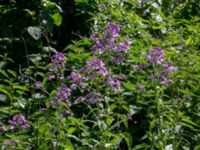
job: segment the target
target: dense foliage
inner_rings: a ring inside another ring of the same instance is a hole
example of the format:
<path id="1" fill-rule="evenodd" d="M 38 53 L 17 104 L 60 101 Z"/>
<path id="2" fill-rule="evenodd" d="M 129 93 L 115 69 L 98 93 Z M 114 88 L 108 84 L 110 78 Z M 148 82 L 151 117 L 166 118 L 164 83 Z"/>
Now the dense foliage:
<path id="1" fill-rule="evenodd" d="M 200 34 L 200 19 L 199 15 L 200 2 L 196 0 L 107 0 L 70 0 L 66 1 L 58 0 L 28 0 L 11 1 L 0 1 L 1 24 L 0 31 L 0 109 L 0 146 L 2 150 L 25 149 L 86 150 L 114 150 L 118 149 L 125 150 L 153 149 L 170 150 L 200 150 L 200 145 L 200 62 Z"/>

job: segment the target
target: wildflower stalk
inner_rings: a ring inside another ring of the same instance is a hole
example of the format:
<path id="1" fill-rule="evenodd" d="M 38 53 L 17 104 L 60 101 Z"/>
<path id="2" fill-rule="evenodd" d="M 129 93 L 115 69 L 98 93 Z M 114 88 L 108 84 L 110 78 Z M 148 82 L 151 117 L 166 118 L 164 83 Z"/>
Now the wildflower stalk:
<path id="1" fill-rule="evenodd" d="M 177 136 L 176 127 L 178 121 L 179 115 L 179 98 L 178 97 L 174 97 L 173 100 L 174 112 L 174 116 L 173 129 L 174 137 L 173 144 L 173 148 L 174 150 L 178 150 Z M 176 91 L 175 87 L 174 89 L 173 87 L 173 91 Z M 172 94 L 175 95 L 175 93 Z"/>
<path id="2" fill-rule="evenodd" d="M 155 99 L 156 104 L 155 104 L 156 106 L 156 110 L 158 118 L 158 134 L 159 138 L 162 142 L 162 149 L 164 149 L 165 145 L 165 144 L 162 131 L 162 126 L 161 113 L 160 109 L 159 94 L 160 92 L 157 90 L 156 81 L 154 78 L 154 85 Z M 155 63 L 153 63 L 153 70 L 155 71 L 155 75 L 159 74 L 159 71 L 158 71 Z"/>

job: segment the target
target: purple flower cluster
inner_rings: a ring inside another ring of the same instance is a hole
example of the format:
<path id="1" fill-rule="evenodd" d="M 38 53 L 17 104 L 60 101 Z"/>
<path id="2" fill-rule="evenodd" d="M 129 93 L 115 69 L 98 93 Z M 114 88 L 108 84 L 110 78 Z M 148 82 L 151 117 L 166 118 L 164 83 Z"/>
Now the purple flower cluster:
<path id="1" fill-rule="evenodd" d="M 104 64 L 102 60 L 98 58 L 96 58 L 92 59 L 92 60 L 88 62 L 88 65 L 91 69 L 96 70 L 100 69 L 100 68 L 104 67 Z"/>
<path id="2" fill-rule="evenodd" d="M 151 65 L 152 63 L 161 64 L 163 61 L 164 54 L 164 50 L 162 50 L 162 49 L 157 47 L 153 47 L 150 52 L 147 56 L 147 60 Z"/>
<path id="3" fill-rule="evenodd" d="M 52 65 L 50 69 L 49 70 L 48 76 L 48 80 L 51 80 L 57 78 L 64 78 L 64 74 L 62 70 L 65 66 L 65 56 L 64 54 L 60 52 L 56 52 L 51 58 L 51 61 Z"/>
<path id="4" fill-rule="evenodd" d="M 159 80 L 161 85 L 169 85 L 173 83 L 174 82 L 166 77 L 167 76 L 160 75 Z"/>
<path id="5" fill-rule="evenodd" d="M 78 85 L 79 86 L 82 88 L 85 88 L 86 84 L 84 83 L 85 79 L 85 78 L 78 73 L 78 72 L 73 70 L 70 75 L 69 78 L 70 79 L 71 79 L 73 83 L 72 82 L 71 89 L 76 89 Z"/>
<path id="6" fill-rule="evenodd" d="M 57 88 L 57 91 L 56 96 L 55 96 L 53 101 L 51 102 L 52 106 L 61 106 L 62 101 L 63 102 L 66 102 L 69 107 L 71 106 L 71 101 L 70 103 L 69 98 L 71 94 L 71 90 L 64 84 L 62 84 L 61 87 Z"/>
<path id="7" fill-rule="evenodd" d="M 175 69 L 175 68 L 172 63 L 173 62 L 168 62 L 167 64 L 163 64 L 163 71 L 164 71 L 166 75 L 168 75 L 174 71 Z"/>
<path id="8" fill-rule="evenodd" d="M 20 142 L 19 140 L 14 140 L 8 139 L 10 140 L 7 140 L 2 144 L 7 145 L 11 145 L 9 146 L 14 145 Z"/>
<path id="9" fill-rule="evenodd" d="M 165 64 L 163 64 L 164 58 L 164 51 L 161 49 L 157 47 L 153 47 L 147 57 L 147 61 L 151 64 L 155 63 L 156 64 L 162 65 L 162 69 L 161 71 L 158 75 L 154 75 L 151 77 L 153 81 L 154 80 L 159 80 L 160 84 L 163 85 L 168 85 L 173 83 L 173 81 L 169 79 L 168 80 L 168 76 L 175 70 L 175 68 L 171 62 L 169 62 Z M 138 67 L 138 69 L 139 71 L 141 67 Z"/>
<path id="10" fill-rule="evenodd" d="M 81 96 L 78 96 L 76 100 L 78 103 L 83 102 L 86 100 L 85 97 Z"/>
<path id="11" fill-rule="evenodd" d="M 108 23 L 107 29 L 104 31 L 105 35 L 109 35 L 110 38 L 114 38 L 113 37 L 118 35 L 120 31 L 120 26 L 116 24 L 112 23 Z"/>
<path id="12" fill-rule="evenodd" d="M 98 93 L 90 93 L 86 95 L 86 99 L 90 102 L 88 103 L 94 104 L 94 103 L 102 101 L 101 97 L 100 99 L 100 94 Z"/>
<path id="13" fill-rule="evenodd" d="M 115 78 L 111 78 L 110 76 L 107 80 L 109 87 L 115 92 L 119 92 L 121 88 L 121 81 L 119 79 Z"/>
<path id="14" fill-rule="evenodd" d="M 65 60 L 64 62 L 65 57 L 63 53 L 59 52 L 56 52 L 51 58 L 51 62 L 57 67 L 59 67 L 64 68 L 65 64 Z"/>
<path id="15" fill-rule="evenodd" d="M 109 45 L 104 43 L 107 42 L 105 43 L 110 42 L 109 46 L 110 45 L 114 45 L 114 41 L 104 41 L 96 36 L 97 35 L 91 35 L 90 38 L 91 39 L 95 41 L 95 45 L 92 46 L 93 55 L 95 55 L 103 53 L 103 52 L 108 50 L 111 48 L 107 47 Z"/>
<path id="16" fill-rule="evenodd" d="M 130 42 L 126 41 L 123 42 L 119 42 L 119 38 L 118 40 L 117 37 L 119 34 L 120 30 L 120 26 L 116 24 L 112 23 L 108 23 L 108 25 L 106 29 L 105 29 L 103 33 L 103 37 L 96 35 L 92 34 L 90 37 L 95 43 L 92 47 L 93 56 L 94 55 L 101 54 L 106 52 L 110 52 L 109 54 L 110 56 L 110 60 L 115 63 L 118 64 L 123 61 L 125 60 L 123 53 L 127 53 L 130 48 Z"/>
<path id="17" fill-rule="evenodd" d="M 134 67 L 137 72 L 138 72 L 148 67 L 148 65 L 146 64 L 141 64 L 137 65 Z"/>
<path id="18" fill-rule="evenodd" d="M 169 85 L 173 83 L 174 82 L 170 79 L 168 79 L 168 77 L 174 70 L 175 72 L 175 68 L 172 63 L 173 62 L 168 62 L 167 64 L 163 64 L 162 66 L 162 70 L 163 69 L 161 74 L 159 78 L 160 84 L 163 85 Z"/>
<path id="19" fill-rule="evenodd" d="M 137 91 L 144 91 L 145 90 L 145 86 L 143 85 L 138 85 L 136 88 Z"/>
<path id="20" fill-rule="evenodd" d="M 40 81 L 36 81 L 35 84 L 36 89 L 41 89 L 42 85 Z"/>
<path id="21" fill-rule="evenodd" d="M 109 74 L 105 66 L 104 62 L 100 59 L 99 58 L 96 58 L 92 59 L 93 60 L 87 62 L 87 66 L 81 69 L 81 71 L 85 72 L 86 73 L 91 74 L 91 77 L 90 78 L 94 80 L 96 76 L 96 73 L 98 73 L 103 76 L 107 76 Z"/>
<path id="22" fill-rule="evenodd" d="M 87 94 L 84 98 L 83 96 L 78 96 L 76 100 L 76 103 L 80 103 L 86 101 L 86 100 L 91 104 L 96 104 L 94 103 L 102 101 L 102 98 L 100 98 L 100 94 L 98 93 L 91 93 Z"/>
<path id="23" fill-rule="evenodd" d="M 117 54 L 113 56 L 110 56 L 110 60 L 116 64 L 119 64 L 125 60 L 125 58 L 121 55 L 119 54 Z"/>
<path id="24" fill-rule="evenodd" d="M 26 118 L 22 115 L 15 115 L 15 117 L 14 115 L 12 119 L 8 121 L 11 131 L 12 130 L 17 126 L 21 128 L 26 129 L 31 127 L 27 122 Z"/>
<path id="25" fill-rule="evenodd" d="M 129 50 L 130 46 L 130 42 L 126 41 L 124 42 L 120 42 L 117 48 L 118 52 L 127 52 Z"/>

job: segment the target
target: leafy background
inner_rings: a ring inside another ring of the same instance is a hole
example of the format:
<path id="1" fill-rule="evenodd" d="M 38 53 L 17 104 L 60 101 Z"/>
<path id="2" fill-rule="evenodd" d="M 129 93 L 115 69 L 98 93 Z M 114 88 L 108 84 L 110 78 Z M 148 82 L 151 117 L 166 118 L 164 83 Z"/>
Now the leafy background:
<path id="1" fill-rule="evenodd" d="M 1 149 L 64 149 L 69 150 L 78 149 L 82 150 L 91 149 L 125 149 L 162 149 L 167 150 L 192 149 L 196 150 L 200 149 L 200 98 L 199 94 L 200 84 L 200 68 L 199 39 L 200 21 L 199 15 L 200 2 L 196 0 L 151 0 L 126 0 L 120 1 L 100 0 L 70 0 L 66 1 L 54 0 L 7 1 L 1 0 L 0 5 L 0 32 L 0 111 L 1 133 L 0 142 Z M 70 87 L 72 81 L 68 77 L 73 69 L 80 70 L 87 61 L 93 59 L 91 48 L 95 43 L 88 37 L 95 33 L 102 35 L 109 22 L 120 25 L 120 40 L 128 40 L 132 43 L 125 61 L 118 65 L 109 65 L 109 56 L 101 56 L 105 61 L 106 66 L 112 71 L 115 76 L 123 75 L 124 78 L 121 85 L 122 91 L 116 93 L 110 90 L 107 84 L 101 84 L 101 80 L 105 80 L 103 76 L 94 81 L 87 80 L 87 89 L 78 89 L 71 94 L 70 100 L 74 103 L 71 107 L 72 115 L 60 116 L 65 106 L 58 108 L 52 108 L 50 103 L 56 93 L 57 88 L 63 83 Z M 165 52 L 165 61 L 171 61 L 176 68 L 170 77 L 173 81 L 173 85 L 162 86 L 149 80 L 149 76 L 161 68 L 150 67 L 139 72 L 135 71 L 135 66 L 141 64 L 147 64 L 146 57 L 150 49 L 155 46 L 162 48 Z M 47 74 L 51 65 L 51 57 L 57 51 L 64 53 L 66 58 L 66 67 L 62 70 L 67 78 L 48 81 Z M 15 114 L 24 114 L 32 128 L 10 130 L 8 122 Z M 75 104 L 77 96 L 99 91 L 103 101 L 93 105 L 86 102 Z M 36 89 L 35 81 L 39 81 L 43 84 L 41 89 Z M 138 85 L 144 85 L 145 89 L 141 91 L 136 90 Z M 7 140 L 14 140 L 14 144 L 5 144 Z"/>

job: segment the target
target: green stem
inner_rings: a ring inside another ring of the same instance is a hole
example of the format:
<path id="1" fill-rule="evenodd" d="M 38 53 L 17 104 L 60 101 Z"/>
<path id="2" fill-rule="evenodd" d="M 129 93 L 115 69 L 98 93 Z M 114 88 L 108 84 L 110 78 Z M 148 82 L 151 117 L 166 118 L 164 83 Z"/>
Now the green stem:
<path id="1" fill-rule="evenodd" d="M 157 90 L 155 78 L 154 80 L 154 85 L 155 97 L 156 95 L 155 99 L 156 103 L 156 108 L 158 119 L 158 134 L 159 138 L 162 142 L 162 149 L 166 148 L 165 147 L 165 142 L 163 136 L 162 129 L 163 123 L 161 119 L 161 114 L 160 107 L 159 96 L 160 92 Z M 155 66 L 155 64 L 153 64 L 153 68 L 155 71 L 155 75 L 159 75 L 159 73 Z"/>

